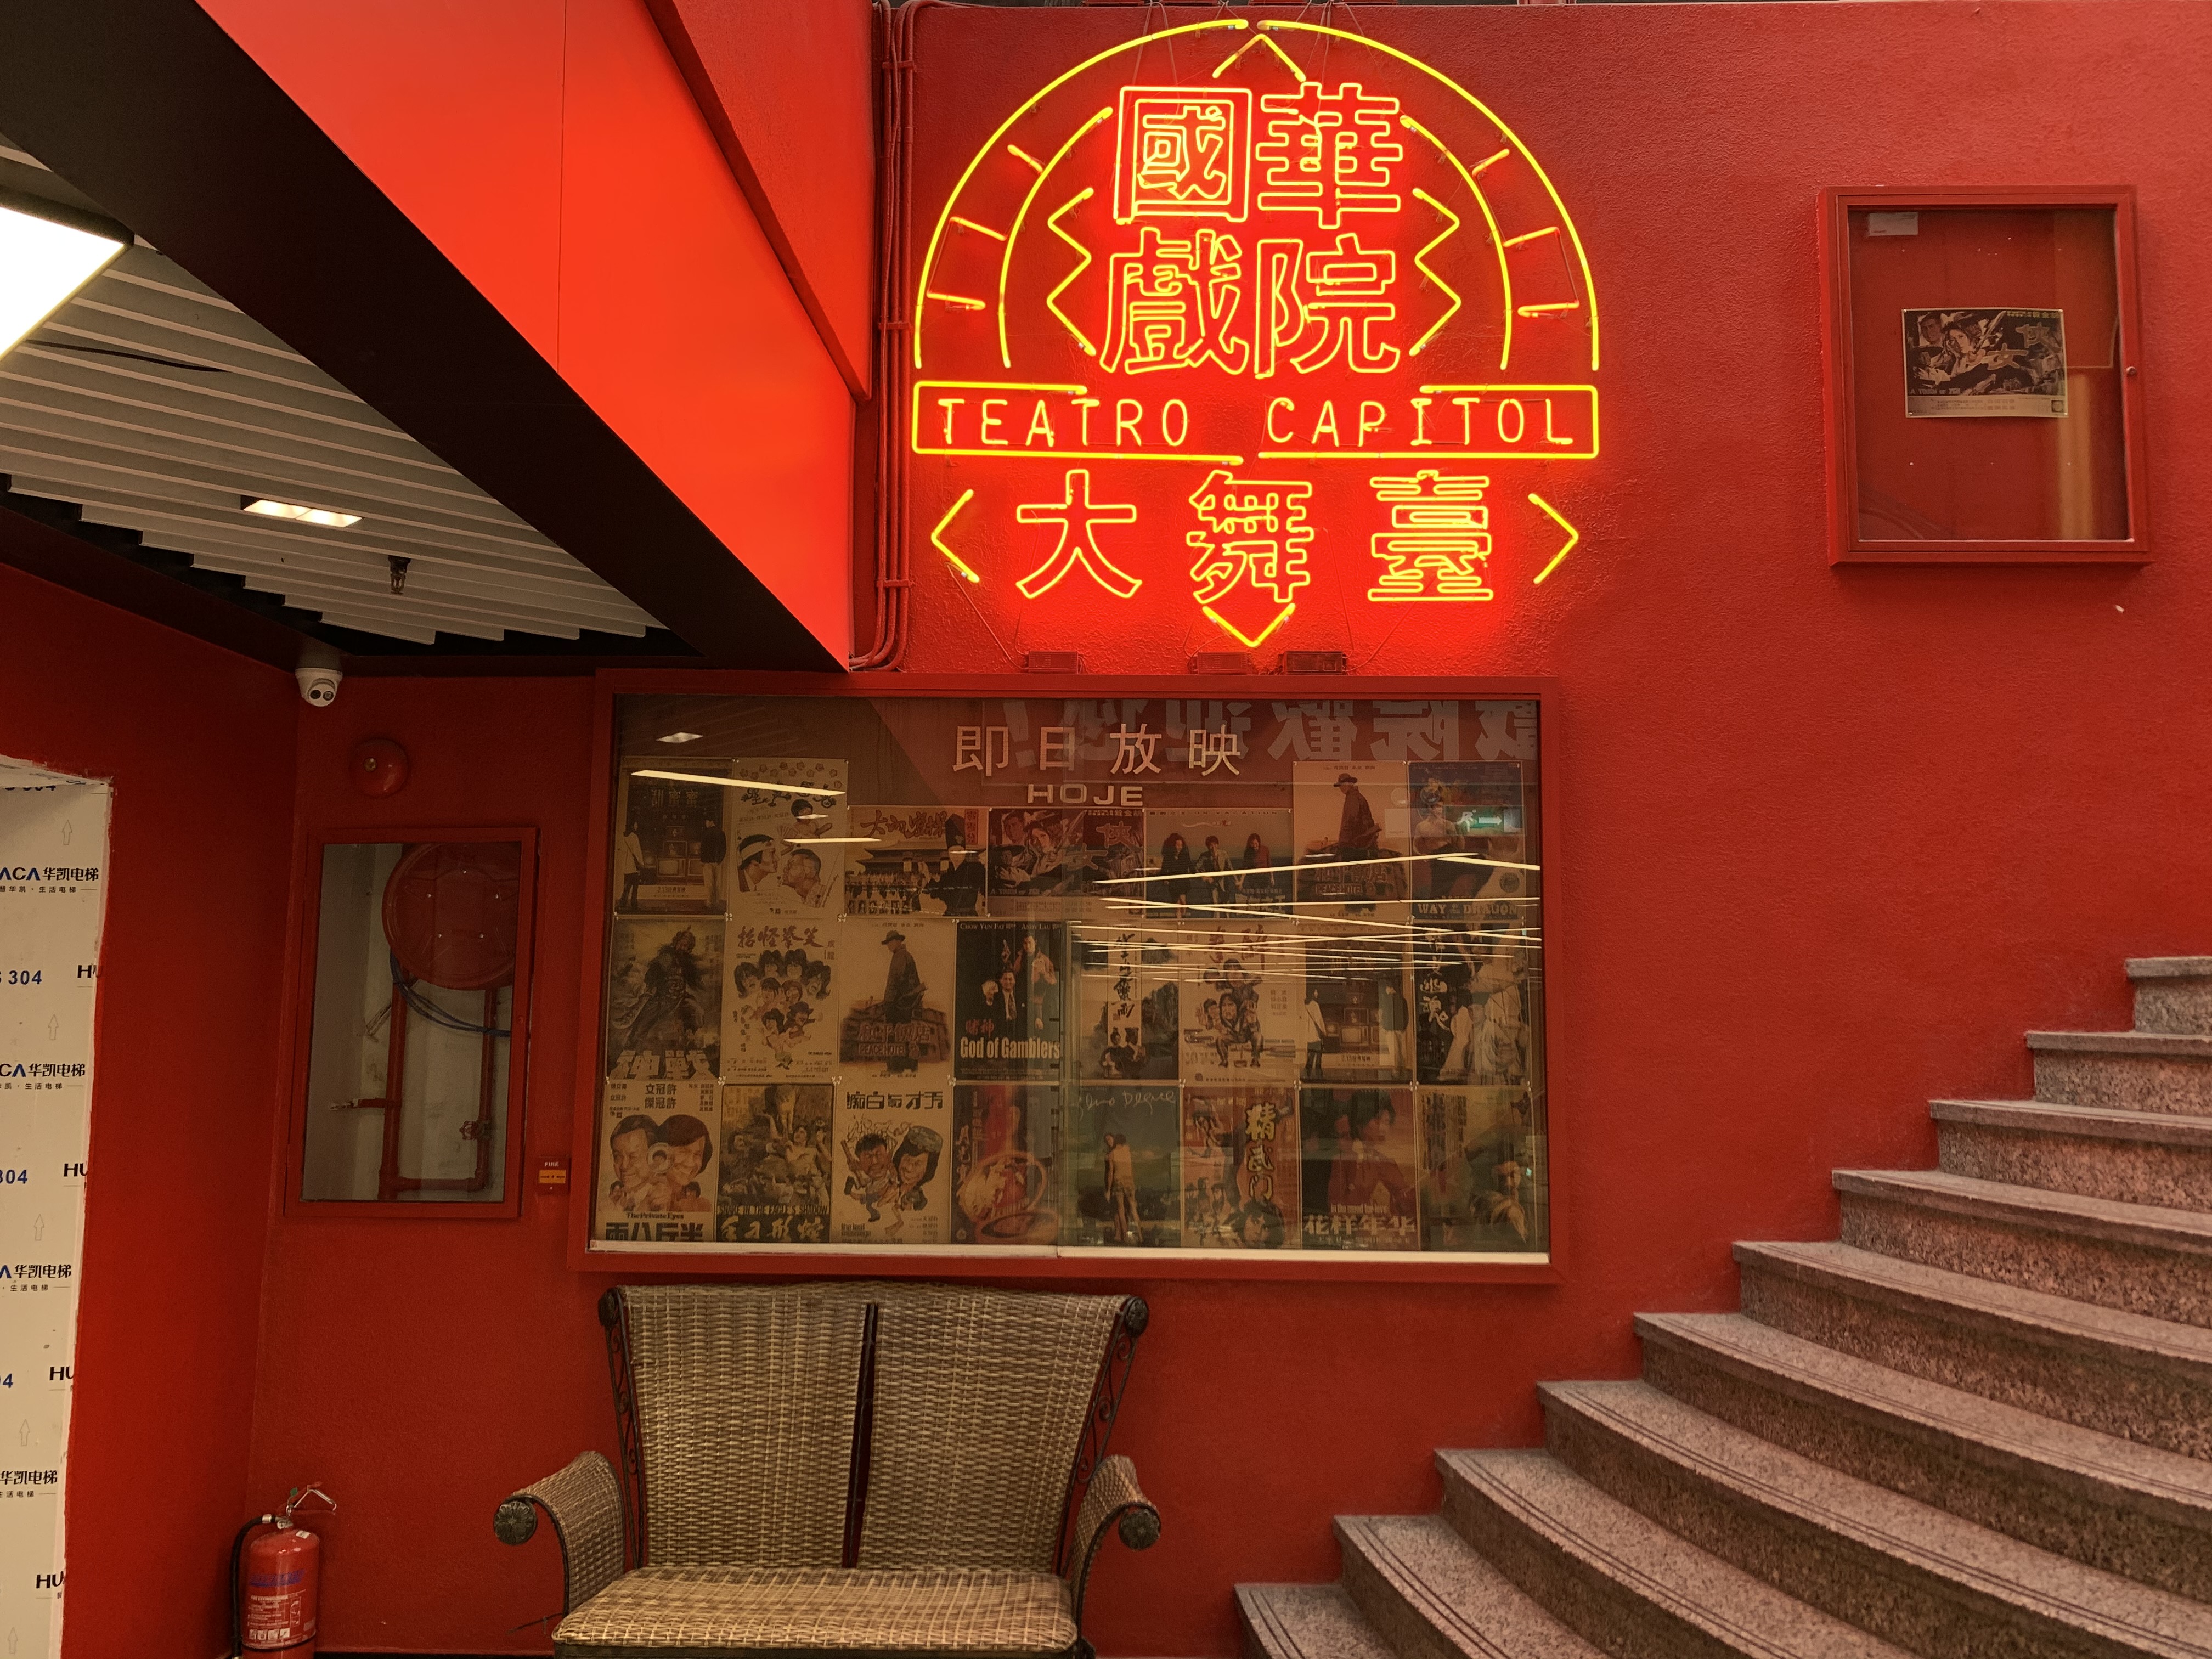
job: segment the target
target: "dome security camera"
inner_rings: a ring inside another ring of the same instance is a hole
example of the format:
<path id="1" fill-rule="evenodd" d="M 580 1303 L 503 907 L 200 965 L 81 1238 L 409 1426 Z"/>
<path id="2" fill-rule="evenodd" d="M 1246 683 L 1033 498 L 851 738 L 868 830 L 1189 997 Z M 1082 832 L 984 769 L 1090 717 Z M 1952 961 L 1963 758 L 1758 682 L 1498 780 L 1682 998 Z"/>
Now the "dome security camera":
<path id="1" fill-rule="evenodd" d="M 303 666 L 295 671 L 302 699 L 313 708 L 326 708 L 335 702 L 343 677 L 342 672 L 335 668 L 315 666 Z"/>
<path id="2" fill-rule="evenodd" d="M 307 645 L 301 653 L 295 675 L 302 701 L 315 708 L 327 708 L 336 701 L 343 677 L 337 652 L 317 642 Z"/>

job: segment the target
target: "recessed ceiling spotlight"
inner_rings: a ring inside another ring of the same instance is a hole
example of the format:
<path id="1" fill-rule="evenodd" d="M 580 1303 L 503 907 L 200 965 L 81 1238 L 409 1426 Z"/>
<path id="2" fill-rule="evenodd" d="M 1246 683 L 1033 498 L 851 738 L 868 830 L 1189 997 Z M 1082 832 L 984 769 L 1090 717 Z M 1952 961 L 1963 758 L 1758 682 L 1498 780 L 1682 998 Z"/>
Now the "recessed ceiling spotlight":
<path id="1" fill-rule="evenodd" d="M 656 741 L 664 744 L 678 744 L 698 740 L 703 734 L 690 732 L 678 731 L 660 736 Z"/>
<path id="2" fill-rule="evenodd" d="M 244 512 L 263 516 L 335 528 L 347 528 L 361 521 L 361 516 L 264 498 L 241 497 L 241 506 Z"/>

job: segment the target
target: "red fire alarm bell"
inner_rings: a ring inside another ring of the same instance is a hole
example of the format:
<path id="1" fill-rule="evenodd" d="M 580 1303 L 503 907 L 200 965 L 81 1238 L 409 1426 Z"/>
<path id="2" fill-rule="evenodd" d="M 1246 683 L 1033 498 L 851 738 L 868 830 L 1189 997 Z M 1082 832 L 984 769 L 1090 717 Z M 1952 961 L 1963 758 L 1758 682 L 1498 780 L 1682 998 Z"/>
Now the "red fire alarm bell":
<path id="1" fill-rule="evenodd" d="M 388 738 L 374 737 L 362 740 L 353 750 L 348 769 L 356 791 L 368 797 L 392 797 L 403 788 L 410 774 L 410 758 L 402 745 Z"/>

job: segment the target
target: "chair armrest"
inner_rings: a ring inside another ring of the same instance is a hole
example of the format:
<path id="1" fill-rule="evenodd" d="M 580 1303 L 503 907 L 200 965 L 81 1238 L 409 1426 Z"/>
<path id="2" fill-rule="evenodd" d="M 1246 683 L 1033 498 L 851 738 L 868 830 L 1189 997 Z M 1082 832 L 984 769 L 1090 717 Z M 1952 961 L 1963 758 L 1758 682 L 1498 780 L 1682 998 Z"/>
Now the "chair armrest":
<path id="1" fill-rule="evenodd" d="M 1127 1547 L 1135 1550 L 1147 1549 L 1158 1540 L 1161 1525 L 1159 1513 L 1140 1490 L 1133 1462 L 1124 1455 L 1103 1458 L 1092 1474 L 1079 1513 L 1071 1563 L 1073 1613 L 1079 1632 L 1088 1579 L 1097 1553 L 1111 1527 Z"/>
<path id="2" fill-rule="evenodd" d="M 574 1610 L 624 1574 L 625 1567 L 622 1497 L 613 1468 L 605 1455 L 593 1451 L 582 1454 L 560 1472 L 516 1492 L 499 1505 L 494 1518 L 495 1534 L 503 1542 L 519 1546 L 535 1534 L 540 1509 L 552 1518 L 562 1551 L 564 1573 L 564 1613 Z"/>

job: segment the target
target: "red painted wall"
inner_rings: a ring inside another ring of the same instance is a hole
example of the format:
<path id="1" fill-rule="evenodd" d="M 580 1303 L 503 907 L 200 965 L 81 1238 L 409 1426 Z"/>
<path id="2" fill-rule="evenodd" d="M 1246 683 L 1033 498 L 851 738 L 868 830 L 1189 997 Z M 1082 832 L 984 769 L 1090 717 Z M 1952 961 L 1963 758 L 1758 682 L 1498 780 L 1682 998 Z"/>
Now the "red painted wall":
<path id="1" fill-rule="evenodd" d="M 1551 942 L 1561 1285 L 1534 1287 L 1125 1280 L 1156 1308 L 1121 1437 L 1167 1517 L 1164 1540 L 1143 1558 L 1109 1551 L 1097 1607 L 1107 1654 L 1230 1654 L 1234 1581 L 1331 1577 L 1330 1514 L 1431 1506 L 1431 1447 L 1534 1441 L 1536 1379 L 1633 1372 L 1632 1311 L 1730 1306 L 1729 1240 L 1832 1235 L 1831 1167 L 1928 1163 L 1927 1097 L 2027 1091 L 2023 1028 L 2124 1024 L 2124 955 L 2212 950 L 2202 826 L 2211 816 L 2212 589 L 2197 565 L 2212 526 L 2212 489 L 2186 461 L 2212 431 L 2212 389 L 2184 374 L 2212 345 L 2192 278 L 2212 258 L 2206 99 L 2212 15 L 2170 0 L 2005 4 L 1541 8 L 1366 14 L 1362 24 L 1466 75 L 1553 171 L 1589 244 L 1607 308 L 1607 436 L 1580 549 L 1534 603 L 1354 636 L 1370 672 L 1557 675 L 1559 754 L 1547 805 L 1564 826 Z M 2158 562 L 2142 571 L 1831 570 L 1824 541 L 1814 194 L 1822 184 L 2130 181 L 2138 186 Z M 346 1506 L 330 1534 L 328 1643 L 337 1649 L 544 1650 L 507 1628 L 558 1601 L 550 1544 L 507 1552 L 489 1538 L 489 1509 L 509 1487 L 612 1437 L 590 1279 L 562 1266 L 564 1199 L 531 1198 L 520 1224 L 280 1222 L 271 1228 L 250 1482 L 227 1488 L 241 1506 L 309 1474 L 327 1477 Z M 369 820 L 340 773 L 350 742 L 384 731 L 414 752 L 416 781 L 380 812 L 539 825 L 544 846 L 528 1133 L 532 1153 L 566 1152 L 574 1093 L 573 962 L 584 907 L 588 690 L 564 683 L 353 681 L 333 711 L 299 720 L 300 817 L 307 825 Z M 157 1164 L 132 1177 L 162 1268 L 112 1321 L 162 1317 L 179 1252 L 204 1249 L 216 1206 Z M 1080 646 L 1095 668 L 1168 670 L 1182 660 L 1181 623 L 1096 616 L 1024 646 Z M 970 670 L 978 645 L 965 605 L 921 586 L 914 668 Z M 990 11 L 924 20 L 1004 41 L 1116 22 L 1116 13 Z M 161 1425 L 216 1454 L 240 1432 L 242 1377 L 191 1396 L 232 1416 Z M 122 1514 L 124 1482 L 175 1455 L 112 1415 L 118 1450 L 101 1515 Z M 272 738 L 262 773 L 225 780 L 269 823 L 282 821 L 289 761 Z M 71 1659 L 142 1652 L 120 1632 L 138 1589 L 73 1639 Z M 29 728 L 101 732 L 133 716 L 52 700 Z M 158 907 L 139 926 L 171 991 L 184 928 Z M 78 1528 L 79 1587 L 139 1567 Z M 177 1551 L 158 1570 L 204 1601 L 213 1565 Z M 253 879 L 281 880 L 265 828 L 245 837 Z M 243 943 L 217 941 L 231 966 L 265 987 L 269 965 Z M 149 1098 L 185 1086 L 149 1054 Z M 249 1036 L 223 1023 L 228 1066 Z M 1030 46 L 1040 70 L 1077 53 Z M 165 1155 L 205 1157 L 181 1131 Z M 209 1018 L 242 1018 L 227 989 Z"/>
<path id="2" fill-rule="evenodd" d="M 500 1499 L 591 1446 L 614 1452 L 613 1419 L 593 1304 L 605 1282 L 569 1273 L 564 1262 L 567 1198 L 526 1192 L 521 1221 L 313 1218 L 272 1221 L 252 1465 L 254 1490 L 280 1491 L 312 1475 L 323 1477 L 342 1506 L 325 1528 L 324 1644 L 338 1650 L 545 1651 L 540 1634 L 514 1629 L 561 1606 L 557 1553 L 543 1541 L 520 1551 L 496 1543 L 489 1518 Z M 303 827 L 373 828 L 379 823 L 532 824 L 540 830 L 539 900 L 529 1042 L 525 1164 L 567 1152 L 573 1095 L 576 987 L 590 743 L 588 680 L 353 680 L 330 710 L 303 714 L 298 731 L 298 807 Z M 368 801 L 352 790 L 345 768 L 353 744 L 369 734 L 396 737 L 410 751 L 413 771 L 401 794 Z"/>
<path id="3" fill-rule="evenodd" d="M 268 1502 L 246 1480 L 276 1095 L 276 1012 L 292 808 L 291 743 L 297 693 L 289 676 L 0 566 L 0 609 L 9 641 L 0 655 L 0 753 L 114 782 L 108 890 L 97 1020 L 86 1222 L 66 1497 L 69 1534 L 65 1653 L 73 1659 L 164 1651 L 213 1655 L 228 1634 L 222 1563 L 241 1515 Z"/>
<path id="4" fill-rule="evenodd" d="M 849 649 L 851 397 L 737 183 L 642 0 L 501 0 L 457 6 L 437 0 L 377 0 L 301 7 L 279 0 L 205 0 L 205 8 L 428 236 L 824 645 L 842 659 Z M 843 193 L 847 215 L 866 212 L 866 179 L 838 177 L 817 187 Z M 836 251 L 865 267 L 866 247 Z"/>
<path id="5" fill-rule="evenodd" d="M 871 0 L 814 0 L 799 6 L 739 8 L 714 0 L 648 0 L 666 38 L 793 279 L 855 392 L 864 396 L 872 377 L 875 339 L 873 47 Z"/>
<path id="6" fill-rule="evenodd" d="M 1558 675 L 1560 758 L 1547 781 L 1564 856 L 1548 877 L 1555 1200 L 1568 1246 L 1558 1288 L 1158 1285 L 1127 1432 L 1167 1529 L 1151 1555 L 1111 1561 L 1101 1644 L 1109 1653 L 1233 1652 L 1231 1582 L 1331 1577 L 1328 1516 L 1432 1506 L 1431 1446 L 1534 1442 L 1537 1379 L 1634 1373 L 1633 1310 L 1732 1306 L 1731 1239 L 1833 1237 L 1830 1168 L 1932 1164 L 1928 1097 L 2026 1095 L 2025 1028 L 2124 1026 L 2124 956 L 2212 949 L 2204 825 L 2212 811 L 2212 485 L 2192 458 L 2212 432 L 2212 325 L 2197 297 L 2211 250 L 2212 13 L 2183 3 L 1579 7 L 1370 12 L 1359 27 L 1454 73 L 1525 139 L 1559 186 L 1589 250 L 1605 313 L 1605 453 L 1573 481 L 1584 542 L 1537 594 L 1524 586 L 1470 617 L 1442 605 L 1364 615 L 1304 606 L 1279 643 L 1342 648 L 1370 672 Z M 1832 569 L 1826 562 L 1815 204 L 1821 186 L 1914 183 L 2136 185 L 2156 562 L 2143 571 Z M 953 175 L 1015 101 L 980 96 L 972 73 L 984 47 L 1025 90 L 1137 27 L 1135 17 L 1095 10 L 933 14 L 920 20 L 923 76 L 963 74 L 936 102 L 937 176 Z M 1168 670 L 1194 648 L 1184 584 L 1170 603 L 1031 608 L 1020 647 L 1080 648 L 1091 670 Z M 915 555 L 914 671 L 957 672 L 978 650 L 966 599 L 924 543 Z M 2056 107 L 2033 90 L 2055 68 L 2064 85 Z"/>

